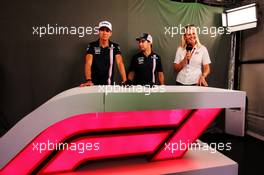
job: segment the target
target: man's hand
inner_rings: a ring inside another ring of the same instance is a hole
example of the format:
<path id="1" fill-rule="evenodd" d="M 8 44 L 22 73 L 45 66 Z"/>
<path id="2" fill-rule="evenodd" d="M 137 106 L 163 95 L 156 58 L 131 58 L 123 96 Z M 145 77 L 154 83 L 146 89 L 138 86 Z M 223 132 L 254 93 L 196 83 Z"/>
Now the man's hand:
<path id="1" fill-rule="evenodd" d="M 80 87 L 91 86 L 93 86 L 94 85 L 92 81 L 91 80 L 87 81 L 87 82 L 80 85 Z"/>
<path id="2" fill-rule="evenodd" d="M 127 79 L 126 81 L 121 83 L 121 86 L 128 87 L 133 85 L 133 82 L 131 80 Z"/>
<path id="3" fill-rule="evenodd" d="M 115 58 L 117 65 L 118 69 L 122 79 L 122 82 L 126 82 L 127 78 L 126 76 L 125 67 L 123 61 L 122 55 L 120 54 L 118 54 L 115 56 L 116 60 Z"/>

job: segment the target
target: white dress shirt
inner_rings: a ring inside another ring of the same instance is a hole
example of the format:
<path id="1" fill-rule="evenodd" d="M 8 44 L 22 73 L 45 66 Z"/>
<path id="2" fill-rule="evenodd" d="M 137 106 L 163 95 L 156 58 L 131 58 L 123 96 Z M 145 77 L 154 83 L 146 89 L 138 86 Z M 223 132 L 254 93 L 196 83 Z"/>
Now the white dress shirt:
<path id="1" fill-rule="evenodd" d="M 205 46 L 202 45 L 198 47 L 197 48 L 197 44 L 193 49 L 192 51 L 193 53 L 191 58 L 188 64 L 182 68 L 180 72 L 179 71 L 176 80 L 177 82 L 188 85 L 195 84 L 197 84 L 200 77 L 202 73 L 202 65 L 210 64 L 211 62 L 208 52 Z M 179 47 L 176 52 L 174 63 L 179 64 L 184 58 L 186 54 L 186 49 L 181 47 Z"/>

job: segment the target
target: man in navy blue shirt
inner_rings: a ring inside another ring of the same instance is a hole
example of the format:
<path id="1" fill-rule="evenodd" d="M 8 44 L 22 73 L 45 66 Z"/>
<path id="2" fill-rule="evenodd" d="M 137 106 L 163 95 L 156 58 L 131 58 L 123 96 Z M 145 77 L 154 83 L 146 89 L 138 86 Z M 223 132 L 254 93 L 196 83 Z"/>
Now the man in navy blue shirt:
<path id="1" fill-rule="evenodd" d="M 161 61 L 160 56 L 153 52 L 152 49 L 153 40 L 151 35 L 147 33 L 143 33 L 140 37 L 136 38 L 140 52 L 133 56 L 130 67 L 128 77 L 128 81 L 132 81 L 134 85 L 149 85 L 151 86 L 157 84 L 164 85 L 164 76 Z"/>
<path id="2" fill-rule="evenodd" d="M 87 49 L 85 69 L 85 74 L 86 82 L 80 85 L 82 86 L 103 85 L 112 85 L 114 78 L 114 66 L 116 61 L 118 69 L 122 79 L 122 83 L 126 81 L 126 74 L 120 49 L 119 45 L 110 41 L 109 39 L 112 35 L 112 26 L 110 22 L 106 21 L 99 22 L 99 40 L 90 43 Z"/>

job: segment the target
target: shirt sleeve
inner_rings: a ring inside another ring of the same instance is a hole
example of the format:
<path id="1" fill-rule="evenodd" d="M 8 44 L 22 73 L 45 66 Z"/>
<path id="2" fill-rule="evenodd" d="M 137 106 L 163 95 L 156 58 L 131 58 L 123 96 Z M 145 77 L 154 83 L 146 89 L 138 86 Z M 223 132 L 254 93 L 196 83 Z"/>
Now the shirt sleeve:
<path id="1" fill-rule="evenodd" d="M 114 47 L 114 55 L 116 55 L 121 54 L 121 50 L 119 45 L 117 43 Z"/>
<path id="2" fill-rule="evenodd" d="M 184 58 L 183 53 L 183 49 L 180 47 L 179 46 L 176 52 L 174 63 L 179 64 L 183 59 Z"/>
<path id="3" fill-rule="evenodd" d="M 204 47 L 203 50 L 202 63 L 204 65 L 212 63 L 211 62 L 208 51 L 206 47 Z"/>
<path id="4" fill-rule="evenodd" d="M 156 72 L 163 72 L 163 70 L 160 56 L 159 55 L 157 60 L 156 64 L 157 62 L 156 67 Z"/>
<path id="5" fill-rule="evenodd" d="M 93 56 L 94 52 L 94 46 L 93 48 L 92 44 L 89 44 L 86 49 L 86 54 L 92 54 Z"/>

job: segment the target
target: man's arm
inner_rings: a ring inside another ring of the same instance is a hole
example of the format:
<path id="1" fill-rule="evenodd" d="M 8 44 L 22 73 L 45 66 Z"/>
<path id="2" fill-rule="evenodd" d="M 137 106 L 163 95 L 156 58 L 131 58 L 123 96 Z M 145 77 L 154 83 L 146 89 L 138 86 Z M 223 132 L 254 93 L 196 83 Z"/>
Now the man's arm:
<path id="1" fill-rule="evenodd" d="M 125 68 L 123 63 L 123 59 L 121 54 L 118 54 L 114 57 L 116 57 L 116 61 L 120 75 L 122 79 L 122 82 L 126 82 L 127 79 L 126 76 Z"/>
<path id="2" fill-rule="evenodd" d="M 158 72 L 158 77 L 160 85 L 164 85 L 165 84 L 164 77 L 164 73 L 162 72 Z"/>
<path id="3" fill-rule="evenodd" d="M 91 79 L 91 68 L 93 59 L 93 55 L 91 54 L 87 54 L 86 57 L 85 70 L 85 74 L 86 80 Z"/>
<path id="4" fill-rule="evenodd" d="M 127 79 L 131 81 L 133 81 L 135 73 L 134 71 L 130 71 L 128 75 L 128 78 Z"/>
<path id="5" fill-rule="evenodd" d="M 80 85 L 81 87 L 86 86 L 92 86 L 93 84 L 91 77 L 91 68 L 93 59 L 93 55 L 91 54 L 87 54 L 85 60 L 86 58 L 85 69 L 85 77 L 87 81 L 87 82 Z"/>
<path id="6" fill-rule="evenodd" d="M 158 80 L 160 85 L 164 85 L 164 75 L 163 70 L 162 66 L 163 68 L 160 56 L 159 55 L 156 63 L 157 64 L 156 67 L 155 71 L 158 72 Z"/>

